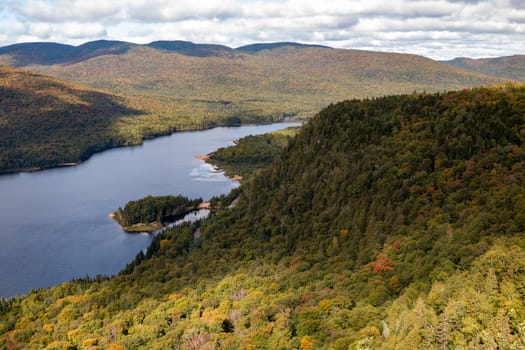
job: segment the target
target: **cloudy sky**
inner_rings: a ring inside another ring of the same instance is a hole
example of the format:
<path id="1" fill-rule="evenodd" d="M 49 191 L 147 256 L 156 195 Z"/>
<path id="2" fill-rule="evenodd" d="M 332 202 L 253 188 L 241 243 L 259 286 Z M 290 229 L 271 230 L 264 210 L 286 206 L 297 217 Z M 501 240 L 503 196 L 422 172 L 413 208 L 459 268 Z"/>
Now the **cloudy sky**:
<path id="1" fill-rule="evenodd" d="M 264 0 L 31 0 L 0 0 L 0 46 L 21 42 L 46 41 L 62 42 L 76 45 L 96 39 L 111 39 L 142 43 L 158 40 L 187 40 L 199 43 L 217 43 L 235 47 L 256 42 L 294 41 L 327 45 L 332 47 L 413 53 L 437 59 L 446 59 L 460 56 L 475 57 L 490 57 L 525 53 L 525 0 Z"/>

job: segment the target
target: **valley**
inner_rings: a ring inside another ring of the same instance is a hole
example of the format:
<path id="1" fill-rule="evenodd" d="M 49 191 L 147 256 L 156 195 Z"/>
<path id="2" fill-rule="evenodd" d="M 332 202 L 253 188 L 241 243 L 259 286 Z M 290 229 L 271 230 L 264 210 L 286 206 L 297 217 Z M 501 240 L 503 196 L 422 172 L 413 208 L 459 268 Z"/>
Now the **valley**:
<path id="1" fill-rule="evenodd" d="M 225 46 L 176 41 L 158 41 L 144 46 L 126 42 L 100 40 L 76 46 L 51 43 L 37 43 L 17 44 L 0 48 L 0 63 L 18 68 L 0 67 L 1 104 L 6 107 L 0 117 L 2 135 L 0 172 L 10 172 L 84 161 L 94 153 L 112 147 L 141 144 L 143 140 L 177 131 L 206 129 L 217 126 L 276 122 L 288 117 L 309 118 L 327 105 L 349 98 L 369 98 L 393 94 L 420 92 L 435 92 L 491 84 L 501 84 L 521 77 L 516 74 L 495 76 L 463 69 L 415 55 L 340 49 L 293 43 L 256 44 L 234 49 Z M 520 70 L 520 59 L 507 66 Z"/>
<path id="2" fill-rule="evenodd" d="M 492 347 L 519 348 L 523 346 L 525 260 L 522 211 L 524 155 L 523 144 L 525 87 L 519 84 L 436 93 L 400 95 L 363 100 L 347 100 L 325 108 L 307 123 L 270 166 L 249 179 L 232 195 L 217 198 L 225 209 L 203 221 L 168 230 L 154 238 L 146 253 L 138 255 L 119 275 L 112 278 L 84 278 L 1 302 L 0 345 L 6 348 L 40 346 L 54 347 L 145 348 L 153 349 L 205 347 L 246 349 L 283 348 L 356 349 L 360 348 L 411 349 L 415 347 L 474 348 Z M 236 208 L 226 209 L 228 204 L 239 196 Z M 198 228 L 200 237 L 195 241 L 193 234 Z"/>
<path id="3" fill-rule="evenodd" d="M 3 227 L 0 254 L 1 293 L 9 298 L 0 298 L 0 349 L 335 349 L 519 349 L 525 347 L 525 113 L 524 56 L 439 61 L 416 55 L 335 48 L 286 42 L 252 44 L 236 48 L 183 41 L 155 41 L 148 44 L 101 40 L 76 46 L 56 43 L 16 44 L 0 48 L 0 173 L 0 205 Z M 112 211 L 124 230 L 149 231 L 163 226 L 163 221 L 194 208 L 203 199 L 211 203 L 212 215 L 151 235 L 128 235 L 106 215 Z M 302 127 L 282 130 L 289 120 L 302 122 Z M 224 176 L 240 178 L 240 186 Z M 57 167 L 42 172 L 19 173 Z"/>

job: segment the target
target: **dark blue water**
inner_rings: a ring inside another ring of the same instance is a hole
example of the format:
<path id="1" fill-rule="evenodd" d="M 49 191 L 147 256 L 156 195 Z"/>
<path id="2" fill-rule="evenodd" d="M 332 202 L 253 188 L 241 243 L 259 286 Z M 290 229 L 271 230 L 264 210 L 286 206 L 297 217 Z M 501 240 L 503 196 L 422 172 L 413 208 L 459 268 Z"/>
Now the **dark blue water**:
<path id="1" fill-rule="evenodd" d="M 207 154 L 221 147 L 231 145 L 233 140 L 252 134 L 259 134 L 286 127 L 292 124 L 274 124 L 268 125 L 219 128 L 203 131 L 176 133 L 169 136 L 147 141 L 141 146 L 113 149 L 97 154 L 79 166 L 46 170 L 39 172 L 0 176 L 0 296 L 5 297 L 27 293 L 30 289 L 50 286 L 74 278 L 104 274 L 109 275 L 117 273 L 141 250 L 147 247 L 151 239 L 149 235 L 126 234 L 107 216 L 128 201 L 150 195 L 182 194 L 187 197 L 208 199 L 215 195 L 227 193 L 238 184 L 211 170 L 209 166 L 198 160 L 193 156 Z"/>

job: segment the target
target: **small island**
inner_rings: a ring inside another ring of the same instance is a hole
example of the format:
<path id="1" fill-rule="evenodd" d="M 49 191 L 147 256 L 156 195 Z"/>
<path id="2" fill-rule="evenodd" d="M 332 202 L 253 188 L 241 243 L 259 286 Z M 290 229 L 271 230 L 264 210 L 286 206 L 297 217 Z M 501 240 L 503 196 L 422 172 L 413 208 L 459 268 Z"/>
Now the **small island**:
<path id="1" fill-rule="evenodd" d="M 133 233 L 146 232 L 151 233 L 164 227 L 166 223 L 172 222 L 189 213 L 203 207 L 203 203 L 201 198 L 193 200 L 183 196 L 170 196 L 148 196 L 135 201 L 129 201 L 124 208 L 120 208 L 109 216 L 119 223 L 123 230 L 129 233 Z"/>

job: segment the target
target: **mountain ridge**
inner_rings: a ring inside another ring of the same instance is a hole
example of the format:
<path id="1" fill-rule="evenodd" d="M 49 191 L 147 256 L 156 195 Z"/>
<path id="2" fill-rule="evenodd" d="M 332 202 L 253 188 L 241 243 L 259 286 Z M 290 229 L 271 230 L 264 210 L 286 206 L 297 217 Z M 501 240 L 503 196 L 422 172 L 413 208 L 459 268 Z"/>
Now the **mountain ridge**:
<path id="1" fill-rule="evenodd" d="M 322 45 L 312 44 L 305 44 L 297 42 L 274 42 L 270 43 L 255 43 L 242 46 L 236 48 L 235 50 L 247 53 L 257 53 L 264 50 L 270 50 L 284 47 L 305 48 L 316 48 L 331 49 L 331 47 Z"/>
<path id="2" fill-rule="evenodd" d="M 102 55 L 112 54 L 121 54 L 126 52 L 131 47 L 137 45 L 121 41 L 98 40 L 89 42 L 76 46 L 58 43 L 49 42 L 21 43 L 0 47 L 0 55 L 12 55 L 10 65 L 14 67 L 22 67 L 33 64 L 51 65 L 56 64 L 70 64 Z"/>
<path id="3" fill-rule="evenodd" d="M 290 116 L 308 118 L 327 105 L 349 98 L 367 98 L 385 95 L 416 92 L 434 92 L 485 85 L 506 83 L 510 80 L 471 72 L 415 55 L 329 48 L 290 43 L 273 43 L 255 47 L 255 53 L 243 52 L 218 45 L 198 44 L 180 41 L 163 41 L 140 45 L 117 41 L 100 40 L 75 47 L 56 44 L 20 44 L 0 49 L 0 63 L 16 65 L 13 60 L 24 64 L 23 69 L 55 77 L 64 81 L 100 90 L 119 97 L 130 110 L 141 111 L 138 115 L 119 118 L 104 144 L 110 145 L 139 144 L 143 139 L 182 130 L 207 128 L 219 125 L 234 125 L 278 121 Z M 65 143 L 57 142 L 52 145 L 57 152 L 48 152 L 56 159 L 69 152 L 63 146 L 72 140 L 66 138 Z M 67 157 L 67 161 L 59 160 L 56 164 L 81 161 L 80 157 Z M 41 165 L 25 162 L 24 167 Z M 0 166 L 3 171 L 14 169 Z M 34 144 L 42 141 L 35 137 Z M 6 140 L 11 135 L 2 135 Z M 43 125 L 52 120 L 47 118 Z M 10 50 L 16 54 L 6 54 Z"/>
<path id="4" fill-rule="evenodd" d="M 116 46 L 128 49 L 134 47 L 145 46 L 158 49 L 178 52 L 189 56 L 206 57 L 218 54 L 237 52 L 252 54 L 256 54 L 261 51 L 278 49 L 283 47 L 298 48 L 317 48 L 343 50 L 352 50 L 351 48 L 345 49 L 316 44 L 307 44 L 299 42 L 258 42 L 235 47 L 230 47 L 226 45 L 209 43 L 195 43 L 191 41 L 179 40 L 159 40 L 143 44 L 138 44 L 124 41 L 101 39 L 83 43 L 77 46 L 55 42 L 24 42 L 0 46 L 0 55 L 10 54 L 25 55 L 30 52 L 35 56 L 32 61 L 27 58 L 18 62 L 15 58 L 12 66 L 19 67 L 34 64 L 42 64 L 46 65 L 57 64 L 67 64 L 72 59 L 71 55 L 84 59 L 94 57 L 89 55 L 84 58 L 82 52 L 86 53 L 86 49 L 95 47 L 107 49 Z M 497 61 L 505 61 L 515 59 L 522 59 L 524 55 L 516 54 L 515 55 L 489 58 L 480 58 L 458 57 L 448 60 L 433 60 L 462 68 L 468 68 L 474 71 L 482 72 L 491 75 L 488 70 L 476 70 L 474 62 L 487 62 L 493 64 Z M 60 61 L 55 57 L 59 52 L 63 52 L 64 57 Z M 56 52 L 55 55 L 44 52 L 50 50 Z M 111 53 L 111 51 L 98 53 L 102 55 Z M 513 78 L 509 75 L 500 77 Z"/>
<path id="5" fill-rule="evenodd" d="M 291 42 L 256 43 L 233 48 L 223 45 L 218 44 L 194 43 L 190 41 L 176 40 L 161 40 L 155 41 L 145 44 L 138 44 L 129 42 L 114 40 L 96 40 L 81 44 L 77 46 L 53 42 L 37 42 L 17 43 L 0 47 L 0 55 L 13 55 L 11 65 L 15 67 L 22 67 L 35 64 L 43 65 L 64 64 L 70 64 L 107 54 L 119 54 L 126 53 L 130 48 L 144 46 L 161 50 L 177 52 L 185 55 L 199 57 L 204 57 L 228 55 L 232 55 L 237 52 L 250 54 L 254 54 L 264 50 L 270 50 L 285 47 L 298 47 L 305 48 L 309 47 L 324 48 L 330 48 L 322 45 L 314 45 Z"/>
<path id="6" fill-rule="evenodd" d="M 233 106 L 238 105 L 246 113 L 267 114 L 269 110 L 278 110 L 282 113 L 295 114 L 307 113 L 311 115 L 327 104 L 349 97 L 359 98 L 415 91 L 440 91 L 480 85 L 503 83 L 508 80 L 470 72 L 436 62 L 423 56 L 354 50 L 332 49 L 305 46 L 278 46 L 270 50 L 261 50 L 251 54 L 220 48 L 182 43 L 174 43 L 176 50 L 156 49 L 146 45 L 132 47 L 123 55 L 99 55 L 91 59 L 65 65 L 29 65 L 25 68 L 85 85 L 131 95 L 142 94 L 207 101 L 228 101 Z M 248 112 L 249 105 L 261 106 L 258 111 Z M 168 48 L 173 42 L 155 44 Z M 186 55 L 179 50 L 190 50 L 193 55 Z"/>
<path id="7" fill-rule="evenodd" d="M 440 61 L 446 64 L 469 70 L 500 77 L 517 80 L 523 82 L 525 81 L 525 55 L 516 54 L 516 55 L 491 58 L 483 58 L 475 59 L 464 57 L 460 57 L 445 61 Z"/>

